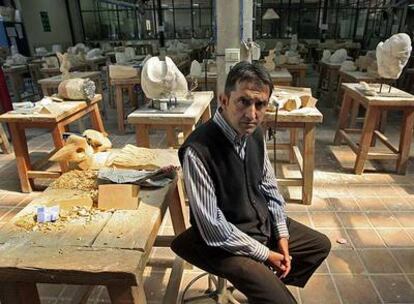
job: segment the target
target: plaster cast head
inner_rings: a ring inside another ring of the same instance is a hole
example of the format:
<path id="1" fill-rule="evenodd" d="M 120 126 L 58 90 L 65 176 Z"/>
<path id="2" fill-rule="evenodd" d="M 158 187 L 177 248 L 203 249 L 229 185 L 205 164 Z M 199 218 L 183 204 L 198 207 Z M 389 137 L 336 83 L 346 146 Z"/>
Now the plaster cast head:
<path id="1" fill-rule="evenodd" d="M 190 74 L 191 78 L 197 78 L 202 76 L 202 68 L 200 64 L 197 60 L 193 60 L 191 64 L 190 70 Z"/>
<path id="2" fill-rule="evenodd" d="M 331 53 L 330 51 L 325 49 L 323 52 L 323 53 L 321 61 L 325 62 L 329 62 L 330 56 L 331 58 Z"/>
<path id="3" fill-rule="evenodd" d="M 411 39 L 407 34 L 403 33 L 399 33 L 392 36 L 384 42 L 380 42 L 377 46 L 376 51 L 378 66 L 378 73 L 380 77 L 390 79 L 398 79 L 401 74 L 404 67 L 407 63 L 412 51 L 411 43 Z"/>
<path id="4" fill-rule="evenodd" d="M 342 64 L 347 58 L 347 51 L 344 49 L 337 49 L 331 57 L 330 55 L 330 62 L 336 64 Z"/>
<path id="5" fill-rule="evenodd" d="M 171 59 L 166 56 L 165 61 L 161 61 L 158 57 L 152 57 L 146 61 L 141 74 L 141 83 L 143 91 L 148 98 L 156 98 L 167 97 L 172 94 L 174 95 L 185 94 L 188 90 L 188 84 L 183 74 L 179 70 Z"/>

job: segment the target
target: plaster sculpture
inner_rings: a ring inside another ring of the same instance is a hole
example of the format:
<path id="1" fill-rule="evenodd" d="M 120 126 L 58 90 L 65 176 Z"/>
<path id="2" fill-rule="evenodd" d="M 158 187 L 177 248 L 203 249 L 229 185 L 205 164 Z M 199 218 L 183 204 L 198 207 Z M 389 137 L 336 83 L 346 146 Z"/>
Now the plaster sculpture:
<path id="1" fill-rule="evenodd" d="M 45 57 L 41 58 L 45 61 L 42 65 L 42 67 L 46 68 L 55 67 L 59 67 L 59 63 L 57 58 L 54 56 L 48 56 L 50 57 Z"/>
<path id="2" fill-rule="evenodd" d="M 341 65 L 340 70 L 343 71 L 356 71 L 357 69 L 357 67 L 354 62 L 350 60 L 348 60 L 344 61 Z"/>
<path id="3" fill-rule="evenodd" d="M 279 41 L 276 43 L 275 50 L 275 51 L 281 53 L 283 49 L 283 42 Z"/>
<path id="4" fill-rule="evenodd" d="M 126 47 L 124 53 L 127 61 L 133 60 L 134 59 L 136 55 L 135 53 L 135 49 L 132 47 Z"/>
<path id="5" fill-rule="evenodd" d="M 102 57 L 103 53 L 104 52 L 100 49 L 98 48 L 94 48 L 89 51 L 88 51 L 86 55 L 86 59 L 92 59 Z"/>
<path id="6" fill-rule="evenodd" d="M 367 72 L 370 76 L 375 77 L 380 77 L 378 73 L 378 65 L 376 60 L 375 60 L 371 62 L 367 68 Z"/>
<path id="7" fill-rule="evenodd" d="M 347 58 L 347 51 L 344 49 L 339 49 L 335 51 L 334 54 L 331 55 L 329 60 L 331 63 L 338 64 L 342 64 Z"/>
<path id="8" fill-rule="evenodd" d="M 88 79 L 76 78 L 68 79 L 61 82 L 58 87 L 58 94 L 60 98 L 71 100 L 92 100 L 95 95 L 96 88 L 95 84 L 92 80 Z"/>
<path id="9" fill-rule="evenodd" d="M 202 69 L 201 65 L 198 61 L 194 60 L 193 60 L 191 64 L 190 71 L 190 76 L 193 80 L 194 79 L 198 78 L 202 76 Z"/>
<path id="10" fill-rule="evenodd" d="M 274 63 L 275 57 L 275 51 L 276 50 L 273 49 L 269 50 L 269 55 L 264 58 L 265 59 L 265 63 L 264 64 L 265 68 L 269 71 L 273 71 L 275 68 L 275 61 Z"/>
<path id="11" fill-rule="evenodd" d="M 276 55 L 275 57 L 275 61 L 276 65 L 281 65 L 285 64 L 288 60 L 287 56 L 285 55 Z"/>
<path id="12" fill-rule="evenodd" d="M 380 42 L 377 46 L 376 50 L 378 66 L 378 73 L 380 77 L 388 79 L 398 79 L 401 74 L 403 69 L 407 63 L 412 51 L 411 43 L 411 39 L 407 34 L 403 33 L 399 33 L 392 36 L 384 42 Z"/>
<path id="13" fill-rule="evenodd" d="M 297 34 L 293 34 L 291 38 L 290 45 L 290 51 L 296 52 L 298 48 L 298 41 Z"/>
<path id="14" fill-rule="evenodd" d="M 53 45 L 52 46 L 52 52 L 55 53 L 60 52 L 61 54 L 62 50 L 62 46 L 59 44 L 55 44 Z"/>
<path id="15" fill-rule="evenodd" d="M 28 62 L 27 61 L 28 58 L 18 53 L 17 53 L 12 56 L 8 56 L 5 63 L 10 66 L 13 65 L 24 65 Z"/>
<path id="16" fill-rule="evenodd" d="M 69 71 L 71 67 L 71 63 L 68 56 L 68 53 L 63 54 L 61 53 L 57 53 L 60 63 L 60 69 L 59 69 L 62 74 L 63 81 L 70 78 L 70 75 Z"/>
<path id="17" fill-rule="evenodd" d="M 331 56 L 331 52 L 328 50 L 324 50 L 323 53 L 321 60 L 321 61 L 325 62 L 329 62 Z"/>
<path id="18" fill-rule="evenodd" d="M 121 64 L 126 63 L 128 61 L 127 58 L 126 54 L 123 52 L 117 52 L 115 53 L 116 63 Z"/>
<path id="19" fill-rule="evenodd" d="M 48 52 L 46 48 L 44 47 L 38 47 L 34 49 L 36 50 L 35 51 L 36 55 L 42 56 L 47 54 Z"/>
<path id="20" fill-rule="evenodd" d="M 187 82 L 183 74 L 179 70 L 169 56 L 165 56 L 165 61 L 161 61 L 158 57 L 153 57 L 146 61 L 141 74 L 141 82 L 142 88 L 147 98 L 157 99 L 158 98 L 174 96 L 188 93 L 188 87 Z"/>

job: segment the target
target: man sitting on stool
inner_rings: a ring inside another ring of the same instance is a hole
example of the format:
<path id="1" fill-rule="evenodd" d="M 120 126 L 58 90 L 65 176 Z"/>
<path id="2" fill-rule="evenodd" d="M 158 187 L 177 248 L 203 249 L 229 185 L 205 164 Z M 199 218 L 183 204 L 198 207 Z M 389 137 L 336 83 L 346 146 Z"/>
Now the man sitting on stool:
<path id="1" fill-rule="evenodd" d="M 171 247 L 175 253 L 190 263 L 210 273 L 227 279 L 240 291 L 245 294 L 251 304 L 297 303 L 285 284 L 303 287 L 329 253 L 331 246 L 329 239 L 324 235 L 287 217 L 284 210 L 285 202 L 278 189 L 275 176 L 268 155 L 261 125 L 273 88 L 273 84 L 269 74 L 261 65 L 241 61 L 230 70 L 225 85 L 225 93 L 220 96 L 220 107 L 211 120 L 197 128 L 187 139 L 179 150 L 179 157 L 183 168 L 185 185 L 190 204 L 191 220 L 192 227 L 185 231 L 174 240 Z"/>

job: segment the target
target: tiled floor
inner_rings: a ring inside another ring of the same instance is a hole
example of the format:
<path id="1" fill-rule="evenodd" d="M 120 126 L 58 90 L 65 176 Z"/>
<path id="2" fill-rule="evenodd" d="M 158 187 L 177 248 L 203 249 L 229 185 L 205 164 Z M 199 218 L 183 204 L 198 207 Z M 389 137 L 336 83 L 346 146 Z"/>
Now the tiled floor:
<path id="1" fill-rule="evenodd" d="M 322 108 L 324 112 L 324 123 L 317 129 L 315 182 L 313 203 L 309 206 L 288 203 L 287 208 L 289 216 L 326 234 L 331 240 L 333 249 L 330 255 L 304 289 L 290 288 L 300 304 L 336 303 L 349 304 L 388 303 L 414 303 L 414 161 L 411 157 L 406 176 L 392 174 L 393 163 L 384 161 L 367 163 L 368 171 L 361 176 L 354 175 L 351 171 L 355 157 L 349 148 L 332 146 L 336 117 L 333 113 Z M 20 193 L 13 154 L 7 155 L 0 154 L 0 225 L 6 222 L 31 200 L 37 193 L 29 195 Z M 145 270 L 145 288 L 149 303 L 160 303 L 170 274 L 170 269 L 165 266 L 167 260 L 172 260 L 174 256 L 169 249 L 154 249 L 152 253 L 153 264 Z M 42 303 L 69 303 L 78 287 L 68 286 L 39 285 Z M 38 132 L 31 132 L 29 143 L 30 149 L 38 154 L 49 149 L 53 145 L 49 135 Z M 104 287 L 95 287 L 87 303 L 109 303 L 109 298 Z M 387 134 L 391 140 L 397 141 L 399 115 L 390 115 L 391 122 L 387 125 Z M 127 143 L 134 143 L 134 134 L 131 132 L 121 137 L 114 132 L 111 137 L 115 147 L 120 147 Z M 188 292 L 187 296 L 198 295 L 208 286 L 205 278 L 196 283 Z M 198 269 L 185 269 L 181 291 L 192 278 L 201 273 Z M 278 167 L 277 174 L 297 174 L 297 169 L 286 163 L 281 163 Z M 162 233 L 172 233 L 172 228 L 168 215 L 162 226 Z M 111 120 L 104 122 L 109 131 L 116 130 L 113 110 L 110 114 Z M 163 137 L 156 134 L 152 137 L 154 146 L 163 146 Z M 297 195 L 299 189 L 282 189 L 286 197 Z M 281 130 L 278 135 L 279 139 L 287 138 L 287 133 Z M 345 239 L 347 244 L 340 244 L 336 241 L 341 238 Z M 236 298 L 243 300 L 243 296 L 236 292 Z M 414 148 L 410 154 L 414 157 Z"/>

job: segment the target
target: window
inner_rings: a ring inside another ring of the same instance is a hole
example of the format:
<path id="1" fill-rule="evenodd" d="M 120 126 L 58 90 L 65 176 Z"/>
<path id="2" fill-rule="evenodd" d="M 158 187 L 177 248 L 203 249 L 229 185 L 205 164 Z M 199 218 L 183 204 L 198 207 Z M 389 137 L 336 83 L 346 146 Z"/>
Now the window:
<path id="1" fill-rule="evenodd" d="M 85 40 L 123 40 L 146 39 L 157 39 L 157 1 L 153 0 L 145 1 L 145 6 L 134 0 L 122 0 L 127 4 L 113 2 L 108 0 L 78 0 L 80 6 L 84 32 Z M 169 39 L 180 38 L 210 38 L 212 34 L 213 20 L 213 0 L 162 0 L 162 10 L 164 25 L 164 30 L 165 38 Z"/>

